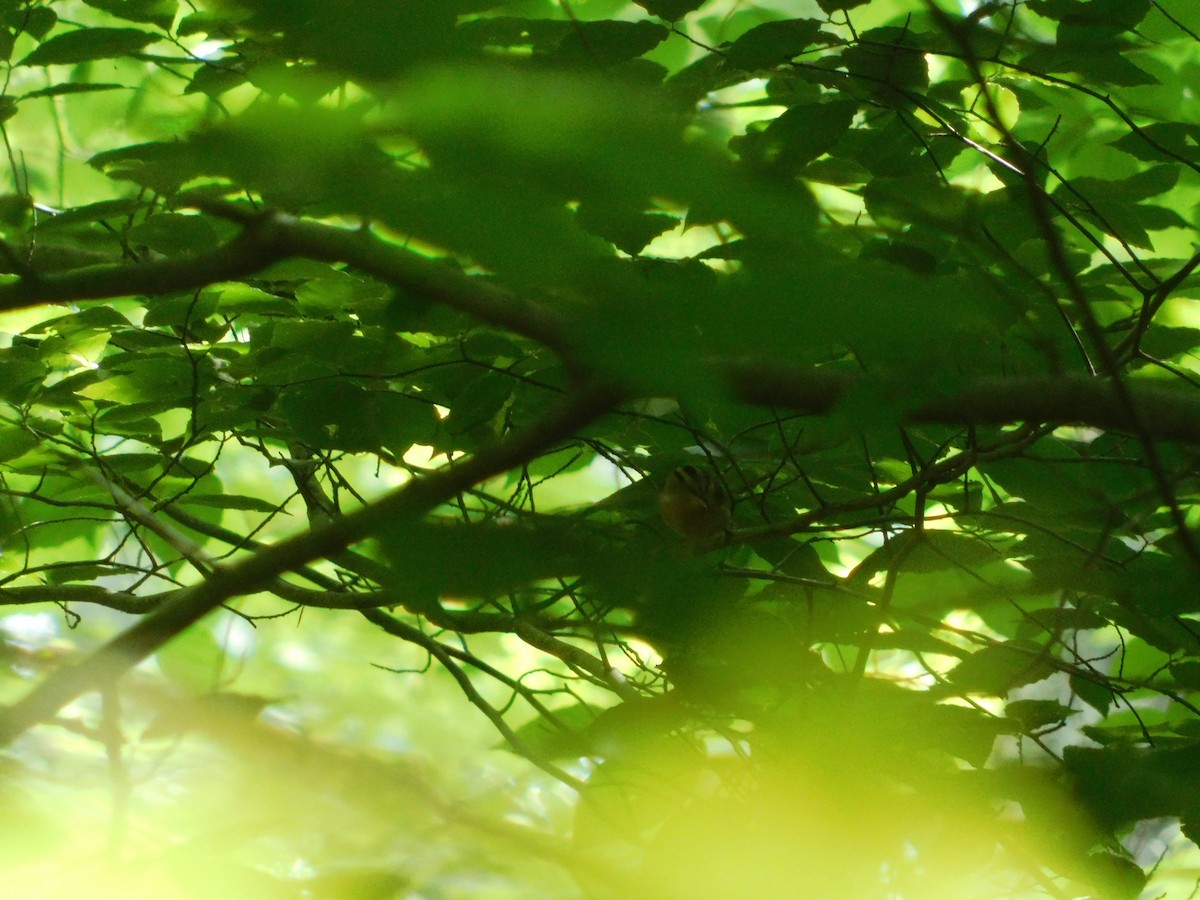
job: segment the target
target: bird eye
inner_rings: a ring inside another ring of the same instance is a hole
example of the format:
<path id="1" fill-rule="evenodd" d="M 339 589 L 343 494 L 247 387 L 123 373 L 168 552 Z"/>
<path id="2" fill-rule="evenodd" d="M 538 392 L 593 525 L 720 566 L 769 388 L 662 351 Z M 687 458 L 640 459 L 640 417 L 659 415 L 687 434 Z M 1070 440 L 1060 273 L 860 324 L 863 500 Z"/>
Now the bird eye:
<path id="1" fill-rule="evenodd" d="M 696 494 L 703 495 L 706 491 L 709 479 L 705 472 L 697 466 L 688 464 L 677 468 L 673 474 L 680 482 Z"/>

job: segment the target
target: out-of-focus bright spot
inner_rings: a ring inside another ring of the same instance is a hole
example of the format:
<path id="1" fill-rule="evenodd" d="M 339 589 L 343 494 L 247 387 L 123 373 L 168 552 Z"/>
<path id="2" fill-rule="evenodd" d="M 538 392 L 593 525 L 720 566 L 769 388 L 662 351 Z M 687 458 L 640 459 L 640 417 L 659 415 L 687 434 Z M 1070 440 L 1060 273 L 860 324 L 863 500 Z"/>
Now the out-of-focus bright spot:
<path id="1" fill-rule="evenodd" d="M 966 172 L 952 177 L 949 183 L 953 186 L 970 189 L 982 194 L 990 193 L 1006 186 L 985 164 L 981 164 Z"/>
<path id="2" fill-rule="evenodd" d="M 99 369 L 99 365 L 77 353 L 71 353 L 70 356 L 82 369 L 95 370 Z"/>
<path id="3" fill-rule="evenodd" d="M 188 409 L 181 408 L 166 411 L 153 417 L 156 422 L 161 426 L 164 440 L 176 438 L 189 434 L 192 423 L 192 412 Z"/>
<path id="4" fill-rule="evenodd" d="M 973 611 L 965 609 L 958 609 L 947 613 L 942 620 L 945 625 L 954 632 L 960 633 L 965 632 L 984 635 L 1000 642 L 1006 641 L 1007 637 L 995 631 L 988 626 L 983 618 Z M 974 642 L 968 642 L 963 646 L 973 648 L 979 645 Z"/>
<path id="5" fill-rule="evenodd" d="M 436 452 L 432 446 L 420 444 L 414 444 L 407 449 L 402 457 L 404 462 L 415 467 L 427 468 L 432 466 L 435 459 L 445 459 L 442 455 Z M 411 476 L 406 473 L 397 473 L 398 477 L 401 477 L 401 481 L 407 481 Z"/>
<path id="6" fill-rule="evenodd" d="M 325 660 L 309 646 L 297 640 L 291 641 L 277 642 L 273 648 L 275 658 L 289 670 L 314 672 L 322 670 L 326 664 Z"/>
<path id="7" fill-rule="evenodd" d="M 809 186 L 822 210 L 827 214 L 845 224 L 849 224 L 866 213 L 865 203 L 860 196 L 840 187 L 833 185 L 811 182 Z"/>
<path id="8" fill-rule="evenodd" d="M 655 237 L 642 251 L 643 255 L 660 258 L 677 259 L 690 258 L 735 239 L 737 235 L 729 225 L 723 226 L 723 232 L 717 232 L 714 227 L 687 227 L 681 222 L 678 226 Z M 728 261 L 714 260 L 723 264 Z"/>
<path id="9" fill-rule="evenodd" d="M 216 630 L 215 637 L 227 654 L 242 657 L 249 655 L 255 647 L 258 641 L 256 630 L 250 623 L 240 617 L 226 616 Z"/>
<path id="10" fill-rule="evenodd" d="M 1104 429 L 1082 426 L 1061 426 L 1053 430 L 1053 437 L 1081 443 L 1090 443 L 1105 435 Z"/>
<path id="11" fill-rule="evenodd" d="M 896 650 L 885 650 L 872 653 L 867 671 L 874 677 L 884 679 L 904 688 L 912 690 L 927 690 L 937 683 L 937 675 L 930 672 L 943 673 L 953 667 L 958 661 L 955 657 L 944 657 L 933 654 L 923 654 L 918 658 L 908 651 Z"/>
<path id="12" fill-rule="evenodd" d="M 15 613 L 4 617 L 0 622 L 0 630 L 7 636 L 15 640 L 31 644 L 39 644 L 55 638 L 58 634 L 57 618 L 47 613 Z"/>
<path id="13" fill-rule="evenodd" d="M 645 667 L 655 669 L 662 665 L 664 659 L 654 647 L 635 638 L 631 638 L 626 641 L 626 650 Z"/>
<path id="14" fill-rule="evenodd" d="M 749 743 L 744 740 L 733 740 L 723 735 L 709 735 L 704 738 L 704 743 L 706 755 L 711 758 L 741 758 L 749 755 L 751 749 Z"/>
<path id="15" fill-rule="evenodd" d="M 453 451 L 449 454 L 438 452 L 431 446 L 419 444 L 414 444 L 407 449 L 402 456 L 403 461 L 411 466 L 424 469 L 433 469 L 438 468 L 453 460 L 458 459 L 466 455 L 463 451 Z M 411 476 L 407 473 L 400 472 L 402 476 L 400 483 L 406 482 Z"/>
<path id="16" fill-rule="evenodd" d="M 22 334 L 28 329 L 45 321 L 46 317 L 45 308 L 40 306 L 34 306 L 27 309 L 11 310 L 0 313 L 0 346 L 9 347 L 12 343 L 13 334 Z M 51 214 L 57 214 L 59 210 L 53 210 Z"/>
<path id="17" fill-rule="evenodd" d="M 225 54 L 229 42 L 214 40 L 207 40 L 201 42 L 189 51 L 195 58 L 203 60 L 213 60 Z"/>
<path id="18" fill-rule="evenodd" d="M 949 61 L 935 54 L 926 54 L 924 58 L 929 74 L 930 80 L 935 82 L 941 80 L 944 74 L 949 67 Z"/>
<path id="19" fill-rule="evenodd" d="M 678 411 L 679 403 L 677 399 L 671 398 L 648 398 L 633 405 L 639 412 L 652 417 L 662 417 Z"/>
<path id="20" fill-rule="evenodd" d="M 932 503 L 926 508 L 922 526 L 927 530 L 942 530 L 953 531 L 958 530 L 957 524 L 947 508 L 940 504 Z"/>

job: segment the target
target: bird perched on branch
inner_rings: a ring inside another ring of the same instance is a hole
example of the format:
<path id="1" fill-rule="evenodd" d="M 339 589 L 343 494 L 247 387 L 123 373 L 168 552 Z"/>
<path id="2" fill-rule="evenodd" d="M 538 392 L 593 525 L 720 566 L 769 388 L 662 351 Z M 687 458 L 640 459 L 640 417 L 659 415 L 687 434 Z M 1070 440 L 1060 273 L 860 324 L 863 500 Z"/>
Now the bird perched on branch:
<path id="1" fill-rule="evenodd" d="M 731 519 L 730 498 L 721 481 L 710 471 L 700 466 L 688 464 L 674 469 L 667 478 L 658 494 L 659 511 L 664 523 L 698 549 L 710 549 L 723 542 L 728 533 Z"/>

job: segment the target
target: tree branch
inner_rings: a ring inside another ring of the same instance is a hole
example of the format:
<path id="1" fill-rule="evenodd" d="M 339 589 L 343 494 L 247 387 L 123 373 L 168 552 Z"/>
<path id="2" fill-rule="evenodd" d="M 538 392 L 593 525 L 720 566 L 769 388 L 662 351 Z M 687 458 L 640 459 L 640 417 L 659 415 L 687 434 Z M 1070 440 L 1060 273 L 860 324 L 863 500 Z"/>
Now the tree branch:
<path id="1" fill-rule="evenodd" d="M 111 682 L 230 598 L 254 592 L 279 575 L 318 558 L 334 554 L 382 529 L 416 522 L 430 510 L 481 481 L 535 457 L 609 410 L 622 398 L 609 386 L 590 386 L 573 390 L 540 418 L 475 456 L 419 478 L 363 508 L 283 541 L 230 566 L 217 569 L 209 579 L 184 592 L 151 613 L 75 665 L 58 670 L 0 714 L 0 745 L 6 745 L 26 730 L 49 717 L 78 696 Z"/>
<path id="2" fill-rule="evenodd" d="M 294 257 L 348 264 L 374 277 L 539 342 L 560 351 L 569 345 L 566 321 L 552 309 L 386 241 L 365 229 L 348 229 L 295 218 L 281 213 L 253 211 L 238 204 L 209 202 L 200 205 L 203 211 L 239 222 L 245 230 L 235 238 L 214 250 L 145 263 L 97 265 L 44 274 L 33 273 L 12 283 L 0 285 L 0 312 L 53 302 L 92 300 L 135 295 L 153 296 L 203 287 L 214 283 L 247 278 L 281 260 Z"/>
<path id="3" fill-rule="evenodd" d="M 1147 379 L 1127 379 L 1124 384 L 1129 393 L 1132 409 L 1123 404 L 1114 383 L 1107 379 L 1065 374 L 1061 375 L 963 380 L 953 391 L 931 399 L 923 394 L 896 397 L 901 422 L 958 425 L 1010 424 L 1022 422 L 1044 422 L 1081 425 L 1136 433 L 1141 429 L 1154 438 L 1200 444 L 1200 394 Z M 746 402 L 785 408 L 808 414 L 828 414 L 852 392 L 872 390 L 890 398 L 889 386 L 860 375 L 817 368 L 788 367 L 753 361 L 739 361 L 720 364 L 738 396 Z"/>

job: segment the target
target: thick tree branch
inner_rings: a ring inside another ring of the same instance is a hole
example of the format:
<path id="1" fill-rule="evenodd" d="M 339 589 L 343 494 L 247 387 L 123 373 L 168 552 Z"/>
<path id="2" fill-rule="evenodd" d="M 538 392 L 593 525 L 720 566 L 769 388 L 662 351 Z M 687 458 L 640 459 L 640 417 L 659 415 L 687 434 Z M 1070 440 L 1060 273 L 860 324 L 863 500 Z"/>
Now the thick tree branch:
<path id="1" fill-rule="evenodd" d="M 931 399 L 922 392 L 909 397 L 898 396 L 894 385 L 873 383 L 865 376 L 813 368 L 795 368 L 742 360 L 722 365 L 737 395 L 746 402 L 817 414 L 831 413 L 840 401 L 856 391 L 875 390 L 899 406 L 901 422 L 958 425 L 1009 424 L 1023 422 L 1042 422 L 1091 426 L 1102 429 L 1135 432 L 1140 428 L 1153 438 L 1200 444 L 1200 394 L 1150 380 L 1127 379 L 1124 383 L 1136 414 L 1123 403 L 1113 382 L 1104 378 L 1068 375 L 963 380 L 953 391 Z"/>
<path id="2" fill-rule="evenodd" d="M 446 305 L 486 323 L 515 332 L 561 352 L 570 350 L 571 342 L 567 320 L 547 305 L 536 303 L 488 282 L 468 276 L 444 263 L 427 258 L 381 239 L 365 229 L 349 230 L 272 213 L 262 226 L 264 239 L 283 254 L 328 262 L 343 262 L 384 281 L 398 285 L 424 298 Z"/>
<path id="3" fill-rule="evenodd" d="M 279 249 L 265 242 L 261 228 L 251 227 L 235 238 L 212 251 L 145 263 L 95 265 L 26 277 L 0 286 L 0 312 L 56 302 L 95 300 L 136 295 L 155 296 L 248 277 L 283 258 Z"/>
<path id="4" fill-rule="evenodd" d="M 561 352 L 569 343 L 565 320 L 553 310 L 382 239 L 365 229 L 349 229 L 312 222 L 273 212 L 261 213 L 231 203 L 205 203 L 204 210 L 239 222 L 245 228 L 238 237 L 211 251 L 145 263 L 97 265 L 27 277 L 0 286 L 0 312 L 52 302 L 81 301 L 140 295 L 150 297 L 250 277 L 278 261 L 294 257 L 345 264 L 432 301 L 439 302 L 483 321 L 529 337 Z"/>

